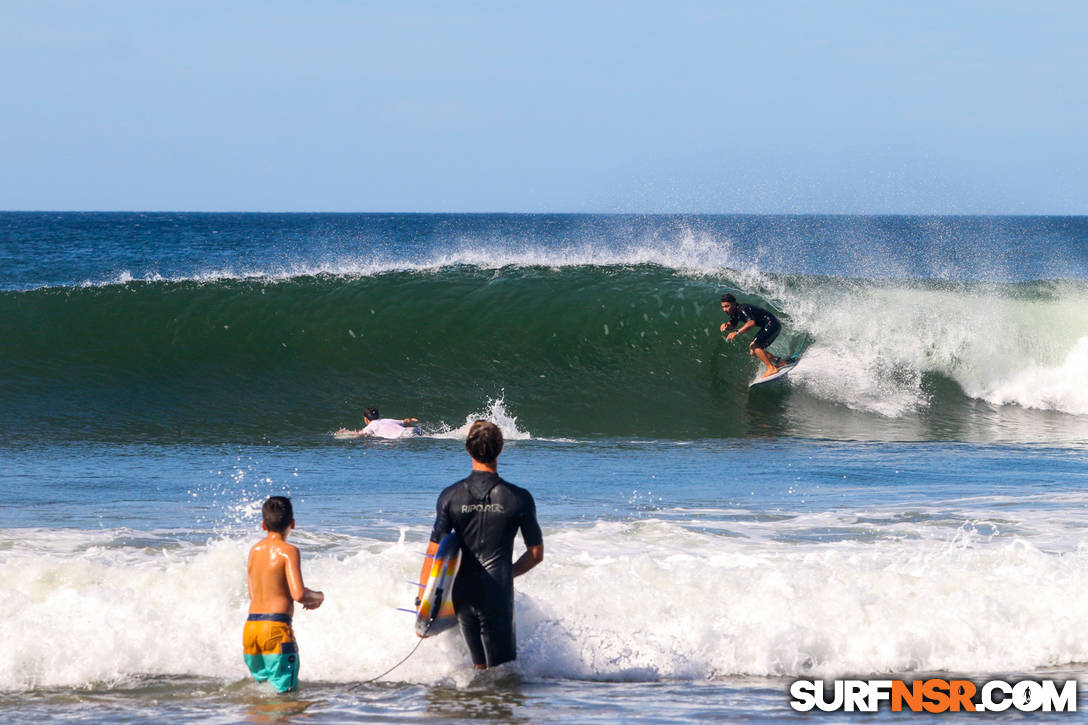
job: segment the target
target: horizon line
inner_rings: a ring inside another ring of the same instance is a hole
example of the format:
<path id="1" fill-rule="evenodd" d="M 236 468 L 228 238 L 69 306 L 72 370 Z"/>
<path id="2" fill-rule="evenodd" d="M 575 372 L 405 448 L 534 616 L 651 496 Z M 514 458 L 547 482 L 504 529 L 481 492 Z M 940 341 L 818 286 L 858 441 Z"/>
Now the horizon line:
<path id="1" fill-rule="evenodd" d="M 160 209 L 0 209 L 0 214 L 194 214 L 277 215 L 342 215 L 371 216 L 390 215 L 413 216 L 545 216 L 656 217 L 725 216 L 740 217 L 744 216 L 773 217 L 932 217 L 955 218 L 993 217 L 1022 217 L 1075 218 L 1088 216 L 1088 212 L 1076 213 L 1060 212 L 827 212 L 737 212 L 679 211 L 456 211 L 356 211 L 330 210 L 240 210 Z"/>

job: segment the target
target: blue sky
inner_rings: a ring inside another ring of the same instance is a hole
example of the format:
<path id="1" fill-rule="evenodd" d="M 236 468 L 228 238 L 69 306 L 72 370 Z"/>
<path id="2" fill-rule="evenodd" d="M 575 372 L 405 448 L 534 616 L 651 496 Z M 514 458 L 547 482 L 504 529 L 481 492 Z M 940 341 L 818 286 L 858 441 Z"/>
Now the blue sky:
<path id="1" fill-rule="evenodd" d="M 0 164 L 0 209 L 329 211 L 1088 214 L 1088 3 L 1076 2 L 347 2 L 231 2 L 6 0 L 0 6 Z"/>

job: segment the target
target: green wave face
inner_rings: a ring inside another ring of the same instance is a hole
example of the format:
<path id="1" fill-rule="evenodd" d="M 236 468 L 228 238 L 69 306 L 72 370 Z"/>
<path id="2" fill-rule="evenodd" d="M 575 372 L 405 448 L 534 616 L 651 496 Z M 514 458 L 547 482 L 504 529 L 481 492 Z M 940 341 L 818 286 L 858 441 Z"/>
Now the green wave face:
<path id="1" fill-rule="evenodd" d="M 995 294 L 1002 300 L 1028 300 L 1053 314 L 1083 292 L 1020 285 L 993 292 L 956 288 L 905 288 L 818 278 L 782 278 L 764 281 L 741 299 L 782 311 L 785 331 L 774 347 L 780 354 L 797 348 L 808 334 L 814 336 L 810 377 L 766 391 L 748 391 L 758 368 L 744 342 L 726 343 L 717 328 L 724 319 L 717 297 L 745 280 L 692 276 L 654 266 L 511 267 L 494 270 L 458 266 L 360 277 L 297 277 L 283 281 L 149 282 L 0 293 L 0 403 L 8 410 L 5 436 L 145 440 L 316 440 L 340 426 L 357 427 L 364 405 L 378 404 L 386 415 L 420 417 L 426 430 L 454 427 L 498 397 L 534 437 L 626 436 L 677 439 L 772 435 L 930 437 L 966 436 L 980 417 L 993 416 L 1001 404 L 979 404 L 980 395 L 967 395 L 954 363 L 936 357 L 886 361 L 888 379 L 919 394 L 900 411 L 879 410 L 828 386 L 844 365 L 820 358 L 851 347 L 852 328 L 829 325 L 855 310 L 877 317 L 878 328 L 901 314 L 896 295 L 925 301 Z"/>
<path id="2" fill-rule="evenodd" d="M 595 433 L 654 434 L 649 428 L 661 415 L 686 418 L 705 402 L 707 386 L 722 387 L 715 351 L 722 352 L 715 287 L 656 270 L 627 271 L 514 269 L 500 272 L 456 269 L 433 272 L 390 273 L 358 279 L 302 278 L 269 284 L 258 281 L 195 283 L 152 282 L 76 289 L 50 289 L 0 295 L 5 324 L 2 395 L 26 421 L 63 430 L 75 424 L 122 435 L 178 432 L 184 435 L 321 431 L 358 422 L 362 406 L 371 403 L 433 421 L 456 420 L 505 391 L 506 403 L 531 427 L 571 436 Z"/>

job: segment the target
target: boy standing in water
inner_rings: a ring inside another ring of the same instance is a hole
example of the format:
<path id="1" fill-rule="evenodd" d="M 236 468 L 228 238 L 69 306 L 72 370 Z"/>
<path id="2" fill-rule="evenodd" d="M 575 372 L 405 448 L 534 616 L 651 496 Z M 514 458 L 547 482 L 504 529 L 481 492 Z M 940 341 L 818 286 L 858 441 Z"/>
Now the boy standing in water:
<path id="1" fill-rule="evenodd" d="M 258 682 L 268 681 L 281 693 L 297 689 L 299 664 L 298 650 L 291 625 L 295 601 L 299 602 L 305 609 L 317 609 L 325 598 L 321 592 L 306 588 L 303 583 L 298 548 L 286 542 L 289 531 L 295 526 L 291 501 L 288 497 L 274 496 L 264 502 L 262 529 L 268 532 L 267 537 L 251 548 L 248 561 L 248 589 L 251 602 L 243 634 L 244 660 Z"/>

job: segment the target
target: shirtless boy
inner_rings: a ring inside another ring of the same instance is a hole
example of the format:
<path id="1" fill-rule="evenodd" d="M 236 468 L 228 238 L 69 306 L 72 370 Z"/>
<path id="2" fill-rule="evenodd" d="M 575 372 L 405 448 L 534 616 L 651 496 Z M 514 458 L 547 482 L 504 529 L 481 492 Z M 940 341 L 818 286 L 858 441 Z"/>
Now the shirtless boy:
<path id="1" fill-rule="evenodd" d="M 322 592 L 304 587 L 300 566 L 299 548 L 286 542 L 288 534 L 295 526 L 291 501 L 288 497 L 274 496 L 264 502 L 262 528 L 268 535 L 250 549 L 248 564 L 248 587 L 251 603 L 243 634 L 244 660 L 258 682 L 268 681 L 281 693 L 297 689 L 299 664 L 298 649 L 291 625 L 295 601 L 299 602 L 304 609 L 317 609 L 325 599 Z"/>

